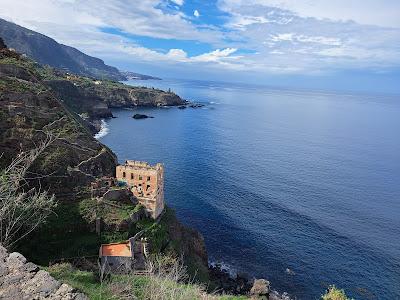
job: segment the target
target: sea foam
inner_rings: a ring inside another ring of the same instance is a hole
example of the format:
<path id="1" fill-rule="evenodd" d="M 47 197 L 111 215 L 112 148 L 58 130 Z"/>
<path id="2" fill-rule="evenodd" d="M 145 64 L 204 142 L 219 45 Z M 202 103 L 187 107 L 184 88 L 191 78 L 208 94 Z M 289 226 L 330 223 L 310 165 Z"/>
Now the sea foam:
<path id="1" fill-rule="evenodd" d="M 94 135 L 95 140 L 96 139 L 100 139 L 107 135 L 109 132 L 109 128 L 107 122 L 103 119 L 102 118 L 101 123 L 100 131 Z"/>

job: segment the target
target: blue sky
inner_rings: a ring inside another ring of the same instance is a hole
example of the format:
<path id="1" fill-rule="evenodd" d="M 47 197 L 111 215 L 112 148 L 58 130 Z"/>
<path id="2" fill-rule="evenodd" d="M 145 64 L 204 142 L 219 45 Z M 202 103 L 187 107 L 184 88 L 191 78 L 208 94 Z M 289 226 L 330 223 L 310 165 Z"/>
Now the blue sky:
<path id="1" fill-rule="evenodd" d="M 318 88 L 366 90 L 389 92 L 400 92 L 400 32 L 400 0 L 306 0 L 302 1 L 282 0 L 216 0 L 212 1 L 196 0 L 40 0 L 0 0 L 0 17 L 45 34 L 62 43 L 73 46 L 87 53 L 101 58 L 119 68 L 166 77 L 212 80 L 256 82 L 260 84 Z"/>

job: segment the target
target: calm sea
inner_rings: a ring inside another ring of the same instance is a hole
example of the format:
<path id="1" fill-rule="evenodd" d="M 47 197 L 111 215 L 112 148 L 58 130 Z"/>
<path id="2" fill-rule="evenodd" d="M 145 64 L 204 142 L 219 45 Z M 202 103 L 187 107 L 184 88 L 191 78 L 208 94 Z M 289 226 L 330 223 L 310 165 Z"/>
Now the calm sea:
<path id="1" fill-rule="evenodd" d="M 116 119 L 107 120 L 107 134 L 99 139 L 116 153 L 120 161 L 132 159 L 164 163 L 166 168 L 166 202 L 175 209 L 181 221 L 201 231 L 205 238 L 211 262 L 221 262 L 233 272 L 246 272 L 253 276 L 268 278 L 276 290 L 288 292 L 299 299 L 317 299 L 329 283 L 343 288 L 356 299 L 400 299 L 400 97 L 393 96 L 280 90 L 263 87 L 192 81 L 132 81 L 130 84 L 152 86 L 173 90 L 184 98 L 208 104 L 202 109 L 140 109 L 135 111 L 154 116 L 154 119 L 136 120 L 131 118 L 134 112 L 129 110 L 114 110 Z"/>

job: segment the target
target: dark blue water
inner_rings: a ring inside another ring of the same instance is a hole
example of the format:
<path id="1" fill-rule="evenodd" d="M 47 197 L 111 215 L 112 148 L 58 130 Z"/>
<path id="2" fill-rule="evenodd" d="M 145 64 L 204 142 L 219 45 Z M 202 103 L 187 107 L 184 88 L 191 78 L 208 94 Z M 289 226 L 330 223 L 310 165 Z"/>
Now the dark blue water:
<path id="1" fill-rule="evenodd" d="M 175 208 L 180 219 L 185 223 L 201 231 L 205 237 L 210 260 L 224 263 L 235 271 L 245 271 L 255 276 L 268 278 L 276 289 L 289 292 L 300 299 L 318 299 L 328 284 L 336 284 L 357 299 L 400 299 L 400 98 L 395 96 L 359 95 L 267 89 L 259 87 L 183 81 L 147 81 L 140 84 L 172 89 L 184 98 L 209 103 L 204 109 L 139 109 L 155 119 L 134 120 L 130 110 L 113 111 L 118 118 L 108 121 L 109 133 L 100 140 L 110 146 L 122 163 L 126 158 L 164 163 L 166 168 L 166 202 Z"/>

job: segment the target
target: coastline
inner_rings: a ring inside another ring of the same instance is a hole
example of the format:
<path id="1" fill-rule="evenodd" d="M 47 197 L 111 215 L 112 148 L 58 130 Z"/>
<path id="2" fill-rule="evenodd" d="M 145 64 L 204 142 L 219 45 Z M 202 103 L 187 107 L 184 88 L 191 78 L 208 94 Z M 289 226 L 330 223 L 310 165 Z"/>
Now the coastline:
<path id="1" fill-rule="evenodd" d="M 210 282 L 207 282 L 214 288 L 209 292 L 215 292 L 235 295 L 240 296 L 248 296 L 252 287 L 253 283 L 257 278 L 251 275 L 253 270 L 246 270 L 246 273 L 238 272 L 224 263 L 208 261 L 206 266 L 210 277 Z M 284 292 L 279 292 L 276 290 L 270 288 L 270 283 L 273 287 L 273 282 L 267 281 L 270 289 L 270 300 L 288 300 L 292 299 L 288 293 Z M 101 119 L 101 125 L 99 131 L 94 135 L 102 143 L 101 139 L 109 134 L 110 129 L 107 123 L 111 118 L 106 119 Z M 195 236 L 203 236 L 197 229 L 195 229 L 182 224 L 180 219 L 176 217 L 180 227 L 185 228 L 189 232 L 193 232 Z M 122 108 L 123 110 L 134 111 L 134 109 L 140 109 L 140 107 L 135 108 Z M 173 107 L 178 111 L 179 106 L 167 106 L 169 107 Z M 206 246 L 204 245 L 205 251 L 208 260 Z M 164 108 L 162 107 L 153 107 L 152 109 Z M 202 237 L 201 239 L 204 243 L 204 239 Z"/>

